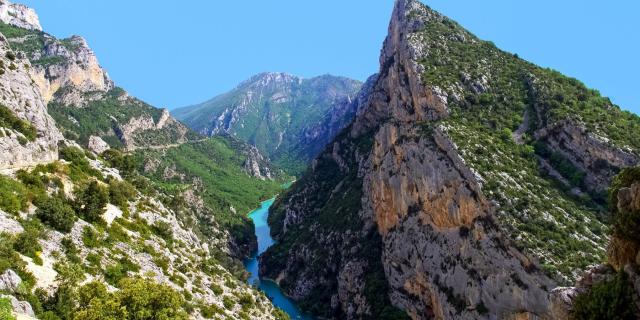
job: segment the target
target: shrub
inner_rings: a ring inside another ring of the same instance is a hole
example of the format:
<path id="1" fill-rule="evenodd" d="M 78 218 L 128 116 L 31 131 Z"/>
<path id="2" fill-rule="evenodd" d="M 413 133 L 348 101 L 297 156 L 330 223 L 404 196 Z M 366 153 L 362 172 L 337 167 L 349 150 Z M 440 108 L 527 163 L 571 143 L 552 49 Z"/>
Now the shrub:
<path id="1" fill-rule="evenodd" d="M 632 290 L 628 281 L 628 276 L 621 270 L 614 279 L 594 285 L 589 292 L 578 296 L 575 301 L 573 309 L 573 319 L 578 320 L 616 319 L 623 320 L 629 319 L 630 320 L 635 319 L 632 306 L 633 305 Z"/>
<path id="2" fill-rule="evenodd" d="M 113 149 L 109 149 L 104 152 L 102 156 L 109 164 L 111 166 L 118 169 L 121 175 L 126 178 L 134 176 L 137 165 L 134 157 L 130 155 L 125 155 L 121 152 L 117 150 Z"/>
<path id="3" fill-rule="evenodd" d="M 109 294 L 103 284 L 91 283 L 80 288 L 78 296 L 79 308 L 75 311 L 74 320 L 122 319 L 150 320 L 155 319 L 169 319 L 184 320 L 188 319 L 188 315 L 183 309 L 184 300 L 178 292 L 166 285 L 158 284 L 150 280 L 139 278 L 127 278 L 120 281 L 118 286 L 123 289 Z"/>
<path id="4" fill-rule="evenodd" d="M 82 234 L 82 238 L 83 244 L 89 248 L 96 248 L 100 247 L 104 245 L 104 241 L 101 237 L 100 233 L 93 228 L 89 226 L 84 226 Z"/>
<path id="5" fill-rule="evenodd" d="M 171 225 L 169 223 L 162 221 L 157 221 L 152 227 L 153 232 L 160 237 L 169 243 L 173 242 L 173 237 Z"/>
<path id="6" fill-rule="evenodd" d="M 640 182 L 640 167 L 623 169 L 612 181 L 609 193 L 609 200 L 611 215 L 611 222 L 613 231 L 616 236 L 639 243 L 640 243 L 640 234 L 636 231 L 640 229 L 640 212 L 636 211 L 620 211 L 617 206 L 618 200 L 618 193 L 620 189 L 630 187 L 633 183 Z"/>
<path id="7" fill-rule="evenodd" d="M 44 230 L 42 224 L 36 219 L 30 219 L 23 222 L 22 224 L 24 231 L 16 237 L 16 240 L 14 244 L 14 249 L 19 252 L 27 256 L 32 258 L 36 264 L 41 264 L 42 262 L 41 258 L 39 257 L 39 253 L 42 249 L 41 245 L 40 245 L 38 240 L 44 235 Z"/>
<path id="8" fill-rule="evenodd" d="M 110 266 L 105 269 L 105 280 L 109 283 L 113 285 L 118 285 L 121 280 L 128 276 L 128 272 L 135 272 L 139 271 L 140 267 L 134 262 L 130 260 L 124 255 L 115 265 Z"/>
<path id="9" fill-rule="evenodd" d="M 99 185 L 97 181 L 91 181 L 85 189 L 77 192 L 76 199 L 76 209 L 82 218 L 89 222 L 99 222 L 103 221 L 102 216 L 105 210 L 105 207 L 108 202 L 109 196 L 107 189 Z"/>
<path id="10" fill-rule="evenodd" d="M 17 58 L 16 57 L 15 53 L 11 51 L 7 51 L 5 57 L 6 55 L 6 58 L 12 61 L 13 61 Z"/>
<path id="11" fill-rule="evenodd" d="M 230 296 L 224 296 L 223 299 L 223 304 L 226 309 L 229 310 L 233 309 L 236 303 Z"/>
<path id="12" fill-rule="evenodd" d="M 16 318 L 12 313 L 12 305 L 9 299 L 7 298 L 0 298 L 0 320 L 15 320 Z"/>
<path id="13" fill-rule="evenodd" d="M 3 105 L 0 105 L 0 127 L 8 128 L 16 131 L 20 133 L 29 141 L 34 141 L 37 136 L 37 131 L 35 127 L 30 123 L 17 117 L 10 109 Z"/>
<path id="14" fill-rule="evenodd" d="M 76 220 L 76 216 L 74 210 L 67 202 L 67 201 L 59 196 L 54 196 L 46 198 L 46 199 L 38 204 L 38 208 L 36 212 L 37 217 L 44 223 L 61 232 L 70 232 Z"/>
<path id="15" fill-rule="evenodd" d="M 28 205 L 27 191 L 23 184 L 19 182 L 0 174 L 0 209 L 1 209 L 9 213 L 16 214 L 21 211 L 26 210 Z"/>
<path id="16" fill-rule="evenodd" d="M 109 181 L 109 192 L 110 202 L 124 210 L 128 207 L 128 202 L 134 199 L 137 193 L 135 187 L 126 181 L 118 181 L 113 179 Z"/>
<path id="17" fill-rule="evenodd" d="M 60 158 L 68 161 L 72 163 L 70 167 L 71 171 L 69 174 L 70 178 L 75 182 L 83 181 L 89 176 L 93 176 L 102 179 L 101 173 L 96 169 L 92 168 L 88 160 L 87 159 L 84 151 L 76 147 L 64 147 L 59 150 Z"/>

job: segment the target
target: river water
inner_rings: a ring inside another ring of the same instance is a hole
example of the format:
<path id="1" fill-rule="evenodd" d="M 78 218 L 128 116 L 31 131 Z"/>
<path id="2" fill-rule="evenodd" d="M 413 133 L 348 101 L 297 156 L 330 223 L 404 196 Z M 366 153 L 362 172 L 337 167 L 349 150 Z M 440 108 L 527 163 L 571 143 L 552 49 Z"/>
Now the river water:
<path id="1" fill-rule="evenodd" d="M 269 248 L 274 242 L 270 235 L 270 228 L 267 222 L 268 212 L 275 199 L 271 199 L 261 203 L 260 207 L 249 214 L 249 218 L 254 222 L 258 245 L 258 251 L 249 258 L 244 261 L 244 265 L 247 271 L 251 274 L 248 280 L 250 284 L 255 285 L 262 291 L 272 300 L 273 304 L 288 313 L 291 319 L 296 319 L 311 320 L 315 319 L 309 315 L 304 313 L 296 306 L 295 302 L 283 294 L 277 284 L 272 281 L 265 279 L 260 279 L 258 273 L 259 269 L 259 265 L 257 257 Z"/>

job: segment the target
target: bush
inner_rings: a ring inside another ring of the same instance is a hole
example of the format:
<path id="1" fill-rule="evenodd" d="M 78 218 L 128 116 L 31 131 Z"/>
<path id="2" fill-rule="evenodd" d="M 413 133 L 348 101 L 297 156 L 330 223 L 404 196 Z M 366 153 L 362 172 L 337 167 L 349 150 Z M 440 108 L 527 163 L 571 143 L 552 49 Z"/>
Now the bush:
<path id="1" fill-rule="evenodd" d="M 77 182 L 86 180 L 89 176 L 93 176 L 102 179 L 101 173 L 96 169 L 92 168 L 88 160 L 84 151 L 76 147 L 63 147 L 65 148 L 60 148 L 59 152 L 60 158 L 68 161 L 72 163 L 70 167 L 71 171 L 69 175 L 72 181 Z"/>
<path id="2" fill-rule="evenodd" d="M 7 298 L 0 298 L 0 320 L 15 320 L 16 318 L 12 313 L 12 306 L 10 300 Z"/>
<path id="3" fill-rule="evenodd" d="M 119 170 L 122 177 L 128 178 L 134 176 L 137 165 L 134 157 L 130 155 L 125 155 L 121 152 L 117 150 L 113 149 L 109 149 L 104 152 L 102 156 L 109 164 L 111 166 Z"/>
<path id="4" fill-rule="evenodd" d="M 114 265 L 110 266 L 105 269 L 105 280 L 110 284 L 115 285 L 119 285 L 120 280 L 121 280 L 128 276 L 128 272 L 135 272 L 139 271 L 140 267 L 134 262 L 130 260 L 125 256 Z"/>
<path id="5" fill-rule="evenodd" d="M 76 220 L 76 216 L 74 210 L 67 202 L 67 201 L 60 196 L 47 197 L 46 199 L 38 204 L 38 208 L 36 212 L 37 217 L 44 223 L 61 232 L 70 232 Z"/>
<path id="6" fill-rule="evenodd" d="M 82 238 L 83 244 L 89 248 L 96 248 L 100 247 L 104 245 L 104 241 L 101 237 L 100 233 L 93 228 L 89 226 L 84 226 L 82 234 Z"/>
<path id="7" fill-rule="evenodd" d="M 640 212 L 636 211 L 619 211 L 617 206 L 618 198 L 618 193 L 620 189 L 630 187 L 633 183 L 640 182 L 640 167 L 623 169 L 613 180 L 609 192 L 609 206 L 611 213 L 611 222 L 614 235 L 618 237 L 633 241 L 636 243 L 640 243 L 640 233 L 636 231 L 640 229 Z"/>
<path id="8" fill-rule="evenodd" d="M 35 127 L 30 123 L 17 117 L 10 109 L 3 105 L 0 105 L 0 127 L 8 128 L 18 132 L 22 134 L 28 141 L 34 141 L 37 136 L 37 131 Z"/>
<path id="9" fill-rule="evenodd" d="M 162 221 L 157 221 L 152 227 L 153 232 L 167 242 L 170 243 L 173 241 L 173 237 L 171 225 L 169 223 Z"/>
<path id="10" fill-rule="evenodd" d="M 113 179 L 109 181 L 109 192 L 110 202 L 124 210 L 127 209 L 128 202 L 134 199 L 137 194 L 135 187 L 126 181 L 118 181 Z"/>
<path id="11" fill-rule="evenodd" d="M 23 222 L 22 225 L 24 229 L 22 233 L 17 236 L 14 245 L 14 249 L 19 252 L 27 256 L 32 258 L 37 265 L 42 263 L 41 257 L 40 259 L 39 254 L 42 248 L 38 241 L 44 234 L 44 230 L 42 224 L 36 219 L 31 219 Z"/>
<path id="12" fill-rule="evenodd" d="M 102 216 L 105 210 L 105 207 L 109 199 L 109 194 L 106 188 L 99 185 L 97 181 L 91 181 L 87 187 L 79 192 L 77 192 L 76 199 L 76 210 L 82 218 L 89 222 L 99 222 L 103 221 Z"/>
<path id="13" fill-rule="evenodd" d="M 150 280 L 139 278 L 125 278 L 120 281 L 118 285 L 122 289 L 112 293 L 108 292 L 103 284 L 97 283 L 89 283 L 79 289 L 78 302 L 79 308 L 75 311 L 74 320 L 122 319 L 150 320 L 155 319 L 171 319 L 184 320 L 188 319 L 188 315 L 183 308 L 184 300 L 178 292 L 166 285 L 156 283 Z"/>
<path id="14" fill-rule="evenodd" d="M 578 296 L 575 301 L 573 311 L 573 319 L 578 320 L 588 320 L 609 319 L 630 320 L 635 319 L 632 306 L 634 304 L 632 296 L 632 289 L 629 283 L 627 274 L 621 271 L 610 281 L 604 282 L 594 285 L 589 292 Z"/>
<path id="15" fill-rule="evenodd" d="M 26 210 L 28 206 L 27 190 L 24 185 L 19 182 L 5 176 L 0 175 L 0 209 L 13 214 L 17 214 L 21 211 Z"/>

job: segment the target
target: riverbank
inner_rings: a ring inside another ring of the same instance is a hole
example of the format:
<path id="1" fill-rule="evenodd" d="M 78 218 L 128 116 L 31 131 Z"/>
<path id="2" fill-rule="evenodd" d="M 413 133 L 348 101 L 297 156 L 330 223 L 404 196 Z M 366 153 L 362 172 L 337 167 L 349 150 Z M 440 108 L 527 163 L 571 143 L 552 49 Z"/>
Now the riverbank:
<path id="1" fill-rule="evenodd" d="M 261 279 L 259 276 L 259 262 L 257 257 L 268 249 L 274 242 L 270 235 L 270 229 L 267 221 L 269 209 L 275 200 L 275 197 L 261 203 L 259 208 L 251 212 L 248 216 L 253 222 L 255 226 L 255 232 L 258 243 L 258 250 L 249 258 L 244 261 L 245 268 L 250 274 L 248 281 L 250 284 L 255 286 L 266 294 L 272 301 L 274 305 L 283 310 L 293 319 L 310 320 L 315 318 L 301 311 L 297 306 L 294 301 L 284 294 L 276 283 L 268 279 Z"/>

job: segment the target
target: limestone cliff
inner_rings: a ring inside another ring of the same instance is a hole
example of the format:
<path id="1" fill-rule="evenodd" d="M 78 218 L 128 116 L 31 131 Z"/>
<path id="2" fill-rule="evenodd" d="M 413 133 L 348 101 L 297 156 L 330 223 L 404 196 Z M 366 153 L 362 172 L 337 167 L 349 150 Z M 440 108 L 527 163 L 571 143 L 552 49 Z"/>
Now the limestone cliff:
<path id="1" fill-rule="evenodd" d="M 40 26 L 39 19 L 37 15 L 34 10 L 23 5 L 19 4 L 14 4 L 6 0 L 2 0 L 0 3 L 0 21 L 5 22 L 3 23 L 14 25 L 18 27 L 34 30 L 42 30 L 42 27 Z"/>
<path id="2" fill-rule="evenodd" d="M 638 141 L 633 138 L 627 140 L 586 112 L 570 109 L 573 102 L 620 119 L 623 125 L 638 131 L 639 117 L 625 116 L 618 108 L 574 80 L 534 66 L 479 39 L 455 23 L 415 0 L 398 0 L 395 7 L 381 54 L 379 75 L 363 89 L 354 122 L 338 136 L 312 164 L 311 168 L 271 209 L 269 220 L 278 243 L 261 256 L 261 273 L 277 281 L 286 292 L 310 310 L 331 318 L 400 318 L 403 313 L 414 319 L 494 319 L 549 318 L 553 316 L 549 295 L 551 288 L 576 278 L 584 264 L 598 261 L 604 256 L 607 229 L 597 218 L 603 214 L 598 194 L 619 169 L 638 162 Z M 565 113 L 571 113 L 571 123 L 559 121 Z M 569 181 L 565 187 L 553 179 Z M 555 179 L 545 168 L 558 173 Z"/>
<path id="3" fill-rule="evenodd" d="M 1 19 L 0 32 L 9 35 L 8 42 L 18 57 L 25 58 L 31 62 L 28 71 L 50 113 L 65 136 L 87 146 L 91 136 L 101 137 L 110 147 L 132 150 L 141 147 L 159 147 L 182 143 L 197 136 L 167 112 L 149 105 L 138 99 L 129 95 L 122 88 L 117 88 L 107 73 L 101 66 L 95 54 L 84 38 L 75 35 L 65 39 L 59 39 L 42 31 L 39 25 L 29 23 L 37 20 L 37 16 L 32 9 L 4 2 L 3 8 L 21 8 L 27 11 L 23 16 L 11 14 L 25 23 L 19 23 L 10 19 Z"/>
<path id="4" fill-rule="evenodd" d="M 46 105 L 39 91 L 32 84 L 32 79 L 29 74 L 30 63 L 24 59 L 17 58 L 11 49 L 7 40 L 4 36 L 0 35 L 0 104 L 20 119 L 26 122 L 35 129 L 36 135 L 33 139 L 26 138 L 23 133 L 17 131 L 13 128 L 5 127 L 1 129 L 3 133 L 0 137 L 0 169 L 25 167 L 56 160 L 58 156 L 58 143 L 62 138 L 53 120 L 47 113 Z"/>

